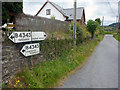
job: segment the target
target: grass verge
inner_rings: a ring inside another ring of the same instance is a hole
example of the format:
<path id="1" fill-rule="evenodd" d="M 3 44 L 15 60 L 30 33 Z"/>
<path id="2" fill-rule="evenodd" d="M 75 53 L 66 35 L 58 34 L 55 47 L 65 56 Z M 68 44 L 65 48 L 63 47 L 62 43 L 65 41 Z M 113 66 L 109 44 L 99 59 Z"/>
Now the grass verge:
<path id="1" fill-rule="evenodd" d="M 113 33 L 113 37 L 120 42 L 120 34 L 115 33 L 114 35 Z"/>
<path id="2" fill-rule="evenodd" d="M 20 87 L 25 88 L 52 88 L 59 84 L 59 81 L 64 78 L 68 75 L 69 75 L 70 72 L 83 65 L 83 64 L 92 53 L 93 52 L 95 48 L 98 44 L 103 38 L 103 35 L 101 35 L 97 36 L 94 40 L 89 40 L 82 43 L 75 48 L 77 49 L 74 49 L 72 48 L 67 51 L 64 51 L 62 55 L 61 56 L 56 58 L 56 59 L 52 61 L 48 61 L 40 64 L 34 68 L 30 70 L 31 69 L 26 68 L 23 72 L 18 73 L 15 77 L 15 78 L 12 79 L 7 86 L 7 87 L 12 88 L 22 88 Z"/>
<path id="3" fill-rule="evenodd" d="M 104 31 L 104 34 L 112 34 L 116 33 L 116 31 Z"/>

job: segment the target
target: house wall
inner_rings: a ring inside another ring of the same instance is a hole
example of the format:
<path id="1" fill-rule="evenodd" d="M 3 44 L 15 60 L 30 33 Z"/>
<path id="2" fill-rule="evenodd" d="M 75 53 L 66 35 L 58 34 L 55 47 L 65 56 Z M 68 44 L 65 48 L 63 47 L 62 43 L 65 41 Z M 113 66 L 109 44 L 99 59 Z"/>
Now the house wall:
<path id="1" fill-rule="evenodd" d="M 85 26 L 85 22 L 84 19 L 80 19 L 82 20 L 77 20 L 77 23 L 81 24 L 79 25 L 81 26 Z M 68 20 L 66 21 L 70 23 L 68 24 L 70 24 L 74 21 L 72 20 Z"/>
<path id="2" fill-rule="evenodd" d="M 59 11 L 48 2 L 41 11 L 41 12 L 37 15 L 42 17 L 51 18 L 53 15 L 55 18 L 55 19 L 63 21 L 67 20 L 66 19 Z M 47 9 L 51 9 L 51 15 L 46 15 L 46 11 Z"/>
<path id="3" fill-rule="evenodd" d="M 81 24 L 84 25 L 85 25 L 84 15 L 83 13 L 81 20 Z"/>

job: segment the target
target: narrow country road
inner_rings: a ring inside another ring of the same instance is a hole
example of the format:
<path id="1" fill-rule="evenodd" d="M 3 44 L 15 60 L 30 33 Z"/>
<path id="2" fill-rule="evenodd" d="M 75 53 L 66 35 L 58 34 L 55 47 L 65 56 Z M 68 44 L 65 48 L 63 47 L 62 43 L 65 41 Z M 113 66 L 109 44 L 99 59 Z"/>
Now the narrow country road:
<path id="1" fill-rule="evenodd" d="M 112 35 L 105 35 L 105 36 L 102 42 L 100 42 L 100 43 L 96 48 L 94 52 L 87 62 L 85 66 L 80 70 L 77 71 L 76 74 L 73 75 L 68 78 L 69 79 L 62 84 L 64 85 L 59 87 L 62 88 L 118 88 L 118 47 L 119 49 L 118 45 L 118 41 L 113 38 Z"/>

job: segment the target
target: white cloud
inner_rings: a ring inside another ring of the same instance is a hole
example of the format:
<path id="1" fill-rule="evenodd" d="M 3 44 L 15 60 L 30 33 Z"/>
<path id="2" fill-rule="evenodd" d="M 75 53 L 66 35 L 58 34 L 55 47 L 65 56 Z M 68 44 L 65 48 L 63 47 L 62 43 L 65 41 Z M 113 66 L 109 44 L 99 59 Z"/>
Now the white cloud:
<path id="1" fill-rule="evenodd" d="M 23 5 L 23 12 L 27 14 L 34 15 L 39 11 L 42 5 L 40 2 L 30 2 L 32 3 L 28 2 L 24 2 Z"/>
<path id="2" fill-rule="evenodd" d="M 114 22 L 115 22 L 115 18 L 118 13 L 118 2 L 119 0 L 81 0 L 77 0 L 77 6 L 80 7 L 84 7 L 85 9 L 86 20 L 92 19 L 94 20 L 96 18 L 101 18 L 101 20 L 104 15 L 105 18 L 104 25 L 108 25 Z M 35 15 L 42 6 L 47 0 L 23 0 L 23 12 L 27 14 Z M 59 5 L 64 8 L 72 8 L 73 6 L 73 4 L 74 0 L 49 0 Z M 109 6 L 108 1 L 110 2 L 110 4 Z M 111 8 L 110 7 L 111 4 Z M 112 8 L 112 10 L 110 9 Z M 111 11 L 113 10 L 113 12 Z"/>

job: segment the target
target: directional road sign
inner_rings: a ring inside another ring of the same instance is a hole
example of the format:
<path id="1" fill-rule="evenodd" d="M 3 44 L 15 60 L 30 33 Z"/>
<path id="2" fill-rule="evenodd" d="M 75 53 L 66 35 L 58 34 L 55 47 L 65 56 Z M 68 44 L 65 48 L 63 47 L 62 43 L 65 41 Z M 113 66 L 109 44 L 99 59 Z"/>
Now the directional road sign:
<path id="1" fill-rule="evenodd" d="M 32 41 L 36 41 L 45 40 L 45 39 L 47 36 L 45 32 L 32 32 Z"/>
<path id="2" fill-rule="evenodd" d="M 28 57 L 26 56 L 30 56 L 35 55 L 40 53 L 40 47 L 39 43 L 36 43 L 32 44 L 28 44 L 24 45 L 20 52 L 25 56 Z"/>
<path id="3" fill-rule="evenodd" d="M 33 41 L 37 41 L 44 40 L 47 36 L 45 32 L 12 32 L 12 33 L 9 37 L 9 39 L 15 43 L 28 42 Z"/>
<path id="4" fill-rule="evenodd" d="M 15 43 L 28 42 L 32 41 L 31 40 L 31 32 L 13 32 L 9 37 L 9 39 Z"/>
<path id="5" fill-rule="evenodd" d="M 10 28 L 14 28 L 15 27 L 13 23 L 7 23 L 7 26 L 10 30 Z"/>

